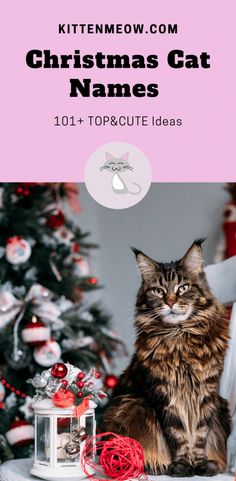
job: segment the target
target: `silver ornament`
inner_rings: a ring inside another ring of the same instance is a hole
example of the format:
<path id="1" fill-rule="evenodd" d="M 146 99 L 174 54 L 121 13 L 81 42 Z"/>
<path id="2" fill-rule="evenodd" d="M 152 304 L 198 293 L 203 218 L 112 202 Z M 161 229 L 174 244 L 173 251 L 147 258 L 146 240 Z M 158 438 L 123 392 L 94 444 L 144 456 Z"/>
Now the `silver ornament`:
<path id="1" fill-rule="evenodd" d="M 47 384 L 47 380 L 44 376 L 39 374 L 38 372 L 34 377 L 31 382 L 32 384 L 36 389 L 45 387 Z"/>
<path id="2" fill-rule="evenodd" d="M 64 448 L 65 454 L 68 458 L 73 459 L 80 455 L 80 446 L 79 444 L 74 442 L 75 441 L 69 441 L 65 446 Z"/>
<path id="3" fill-rule="evenodd" d="M 19 345 L 17 350 L 15 354 L 12 347 L 11 346 L 4 352 L 4 356 L 6 360 L 8 365 L 12 368 L 16 370 L 20 370 L 25 368 L 25 367 L 29 366 L 31 357 L 30 352 L 27 346 Z"/>
<path id="4" fill-rule="evenodd" d="M 73 441 L 76 443 L 82 442 L 83 441 L 87 439 L 87 436 L 86 429 L 83 427 L 80 428 L 75 430 L 73 430 L 71 434 L 72 440 Z"/>

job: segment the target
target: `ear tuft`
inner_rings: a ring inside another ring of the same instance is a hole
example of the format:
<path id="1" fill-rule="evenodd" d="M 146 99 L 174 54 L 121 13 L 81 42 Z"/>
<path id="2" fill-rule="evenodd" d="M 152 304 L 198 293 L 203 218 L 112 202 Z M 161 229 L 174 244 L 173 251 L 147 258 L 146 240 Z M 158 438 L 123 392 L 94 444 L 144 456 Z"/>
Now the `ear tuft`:
<path id="1" fill-rule="evenodd" d="M 204 261 L 203 256 L 201 245 L 204 241 L 206 239 L 198 239 L 193 242 L 193 243 L 188 250 L 181 260 L 180 264 L 189 271 L 193 273 L 198 273 L 203 270 L 202 269 Z"/>
<path id="2" fill-rule="evenodd" d="M 134 253 L 137 257 L 138 253 L 142 252 L 141 251 L 137 249 L 133 246 L 130 246 L 130 248 Z"/>

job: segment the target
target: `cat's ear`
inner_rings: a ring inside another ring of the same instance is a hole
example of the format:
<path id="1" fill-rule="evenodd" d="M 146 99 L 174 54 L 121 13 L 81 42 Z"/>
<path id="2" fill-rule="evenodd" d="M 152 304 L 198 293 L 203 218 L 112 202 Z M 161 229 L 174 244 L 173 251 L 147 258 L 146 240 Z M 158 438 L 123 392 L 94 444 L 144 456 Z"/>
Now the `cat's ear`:
<path id="1" fill-rule="evenodd" d="M 202 271 L 204 261 L 203 256 L 202 248 L 201 245 L 204 241 L 206 239 L 198 239 L 200 240 L 195 240 L 181 260 L 180 263 L 182 266 L 190 272 L 195 273 Z"/>
<path id="2" fill-rule="evenodd" d="M 107 152 L 106 152 L 105 156 L 106 154 L 106 161 L 110 161 L 114 159 L 113 155 Z"/>
<path id="3" fill-rule="evenodd" d="M 157 276 L 157 271 L 159 267 L 157 262 L 142 252 L 133 247 L 131 247 L 131 248 L 134 253 L 136 257 L 137 264 L 142 277 L 145 281 L 155 280 Z"/>
<path id="4" fill-rule="evenodd" d="M 126 161 L 127 163 L 129 156 L 129 152 L 128 152 L 124 154 L 120 157 L 120 160 Z"/>

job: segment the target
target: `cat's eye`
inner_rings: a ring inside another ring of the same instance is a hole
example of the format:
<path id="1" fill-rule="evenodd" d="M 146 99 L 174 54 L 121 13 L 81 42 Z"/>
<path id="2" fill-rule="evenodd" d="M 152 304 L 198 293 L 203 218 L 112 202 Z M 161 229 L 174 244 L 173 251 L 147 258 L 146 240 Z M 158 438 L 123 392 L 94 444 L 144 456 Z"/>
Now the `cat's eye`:
<path id="1" fill-rule="evenodd" d="M 115 165 L 115 162 L 109 162 L 109 165 Z"/>
<path id="2" fill-rule="evenodd" d="M 164 290 L 160 288 L 154 288 L 153 290 L 152 288 L 152 293 L 160 298 L 163 298 L 164 294 Z"/>
<path id="3" fill-rule="evenodd" d="M 178 293 L 180 296 L 184 294 L 184 293 L 188 291 L 189 287 L 189 285 L 187 284 L 185 284 L 183 285 L 178 288 Z"/>

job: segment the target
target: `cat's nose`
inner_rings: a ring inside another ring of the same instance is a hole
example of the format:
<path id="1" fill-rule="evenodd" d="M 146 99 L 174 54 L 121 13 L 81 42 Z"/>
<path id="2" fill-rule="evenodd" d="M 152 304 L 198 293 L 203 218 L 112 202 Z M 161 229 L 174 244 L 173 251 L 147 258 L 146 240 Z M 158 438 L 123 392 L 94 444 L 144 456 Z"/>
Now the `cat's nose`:
<path id="1" fill-rule="evenodd" d="M 167 305 L 171 308 L 172 308 L 176 301 L 176 297 L 175 294 L 169 294 L 171 295 L 167 295 L 165 301 Z"/>

